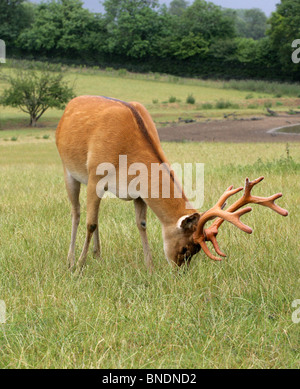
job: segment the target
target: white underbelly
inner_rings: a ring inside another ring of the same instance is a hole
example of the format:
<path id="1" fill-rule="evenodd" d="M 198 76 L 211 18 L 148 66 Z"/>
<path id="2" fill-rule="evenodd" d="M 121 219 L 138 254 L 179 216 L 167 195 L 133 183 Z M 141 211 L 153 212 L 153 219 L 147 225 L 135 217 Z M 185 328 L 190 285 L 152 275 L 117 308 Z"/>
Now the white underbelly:
<path id="1" fill-rule="evenodd" d="M 83 184 L 87 185 L 88 181 L 88 174 L 84 174 L 73 171 L 69 171 L 67 168 L 67 171 L 68 175 L 72 176 L 73 178 Z"/>

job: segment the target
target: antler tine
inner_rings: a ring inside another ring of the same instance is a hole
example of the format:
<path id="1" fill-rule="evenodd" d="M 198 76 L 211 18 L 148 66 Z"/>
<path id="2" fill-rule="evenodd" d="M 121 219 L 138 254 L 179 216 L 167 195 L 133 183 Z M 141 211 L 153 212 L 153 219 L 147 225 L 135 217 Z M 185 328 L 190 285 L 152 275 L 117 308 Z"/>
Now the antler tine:
<path id="1" fill-rule="evenodd" d="M 196 232 L 194 234 L 194 239 L 200 238 L 201 235 L 203 235 L 203 228 L 206 222 L 216 217 L 222 217 L 222 219 L 224 219 L 228 218 L 227 212 L 222 210 L 224 204 L 229 197 L 235 194 L 243 189 L 243 187 L 237 188 L 238 189 L 233 189 L 232 190 L 233 186 L 228 187 L 226 190 L 215 205 L 210 209 L 201 215 L 197 228 Z M 230 219 L 236 221 L 236 215 L 234 215 L 234 217 Z"/>
<path id="2" fill-rule="evenodd" d="M 218 227 L 213 224 L 209 229 L 205 229 L 204 233 L 205 237 L 205 240 L 210 241 L 211 241 L 217 254 L 223 257 L 226 257 L 226 254 L 221 251 L 219 247 L 218 243 L 216 239 L 216 235 L 218 234 Z M 219 219 L 222 220 L 224 219 Z"/>
<path id="3" fill-rule="evenodd" d="M 251 191 L 253 187 L 265 178 L 263 176 L 251 181 L 247 177 L 245 181 L 244 193 L 242 197 L 230 206 L 228 208 L 225 212 L 234 214 L 238 214 L 236 211 L 243 206 L 250 203 L 253 203 L 265 206 L 273 210 L 279 214 L 283 216 L 288 216 L 288 211 L 278 206 L 275 202 L 278 198 L 282 197 L 282 193 L 275 194 L 267 198 L 255 196 L 251 196 Z M 216 237 L 218 233 L 218 229 L 224 221 L 229 219 L 221 216 L 208 228 L 203 231 L 204 240 L 208 240 L 212 242 L 214 248 L 219 255 L 224 257 L 226 256 L 220 249 L 217 242 Z M 240 221 L 238 216 L 238 219 L 235 219 L 239 225 L 235 224 L 241 229 L 246 232 L 251 233 L 252 231 L 250 227 L 246 226 Z M 204 243 L 206 247 L 207 251 L 203 251 L 212 259 L 217 260 L 221 260 L 210 253 L 206 244 Z M 243 210 L 239 214 L 240 217 L 245 213 L 249 212 L 250 209 L 248 207 Z M 208 255 L 207 250 L 209 253 Z"/>
<path id="4" fill-rule="evenodd" d="M 227 199 L 233 195 L 237 193 L 243 189 L 243 187 L 237 188 L 238 189 L 233 189 L 233 185 L 229 187 L 228 187 L 224 193 L 220 198 L 216 204 L 222 210 L 225 205 Z"/>
<path id="5" fill-rule="evenodd" d="M 247 203 L 253 203 L 261 205 L 269 208 L 273 210 L 279 214 L 283 216 L 288 216 L 288 211 L 280 207 L 276 204 L 275 205 L 275 200 L 282 197 L 282 193 L 277 193 L 279 194 L 273 194 L 275 195 L 266 198 L 262 197 L 255 196 L 251 196 L 250 201 Z"/>
<path id="6" fill-rule="evenodd" d="M 252 233 L 252 229 L 244 224 L 240 221 L 240 217 L 246 213 L 250 212 L 253 209 L 249 207 L 237 211 L 232 213 L 223 210 L 224 205 L 227 199 L 231 196 L 237 193 L 243 189 L 242 187 L 232 190 L 233 186 L 229 186 L 224 193 L 213 207 L 202 215 L 201 216 L 198 224 L 197 229 L 194 234 L 194 242 L 199 243 L 205 253 L 212 259 L 217 260 L 221 260 L 221 258 L 216 257 L 212 254 L 210 252 L 205 242 L 207 240 L 207 236 L 204 231 L 204 226 L 206 222 L 216 217 L 220 217 L 222 220 L 226 220 L 230 222 L 235 225 L 242 230 L 248 233 Z M 225 256 L 225 254 L 221 252 L 217 243 L 216 239 L 212 234 L 209 238 L 212 242 L 217 252 L 220 256 Z"/>
<path id="7" fill-rule="evenodd" d="M 264 176 L 262 176 L 250 182 L 248 176 L 245 181 L 244 194 L 245 197 L 251 196 L 251 191 L 254 186 L 263 180 L 264 180 Z"/>

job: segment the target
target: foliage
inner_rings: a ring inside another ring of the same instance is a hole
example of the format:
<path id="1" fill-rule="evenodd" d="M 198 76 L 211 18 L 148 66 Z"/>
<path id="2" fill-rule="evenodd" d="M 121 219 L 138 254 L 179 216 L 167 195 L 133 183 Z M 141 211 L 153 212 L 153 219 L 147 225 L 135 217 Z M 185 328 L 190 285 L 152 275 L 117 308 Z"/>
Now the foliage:
<path id="1" fill-rule="evenodd" d="M 139 58 L 153 54 L 153 45 L 155 45 L 155 38 L 153 39 L 159 32 L 162 26 L 159 16 L 155 10 L 158 2 L 154 1 L 140 0 L 136 1 L 130 0 L 106 0 L 104 4 L 106 11 L 106 27 L 109 34 L 107 42 L 105 47 L 109 53 L 116 53 L 134 58 Z"/>
<path id="2" fill-rule="evenodd" d="M 228 79 L 237 78 L 243 79 L 248 78 L 279 80 L 300 80 L 299 66 L 293 64 L 290 59 L 292 51 L 291 42 L 299 36 L 299 2 L 295 0 L 283 0 L 269 21 L 270 28 L 266 37 L 266 16 L 259 9 L 241 10 L 224 9 L 204 0 L 195 0 L 191 3 L 184 0 L 173 0 L 168 8 L 160 5 L 158 0 L 104 0 L 104 14 L 97 14 L 84 9 L 80 0 L 50 0 L 34 6 L 19 0 L 5 0 L 9 3 L 4 13 L 5 17 L 0 24 L 0 37 L 10 40 L 9 53 L 13 45 L 15 56 L 30 59 L 34 58 L 56 62 L 115 68 L 125 68 L 130 71 L 166 73 L 175 75 L 209 77 Z"/>
<path id="3" fill-rule="evenodd" d="M 68 86 L 66 82 L 63 81 L 63 73 L 57 74 L 47 71 L 39 72 L 35 71 L 27 72 L 22 70 L 18 70 L 15 75 L 10 75 L 5 78 L 10 83 L 10 87 L 4 90 L 2 97 L 1 95 L 0 103 L 5 106 L 10 106 L 19 108 L 24 112 L 30 114 L 30 125 L 35 127 L 37 122 L 47 109 L 52 108 L 56 108 L 63 109 L 65 105 L 74 95 L 73 89 Z"/>
<path id="4" fill-rule="evenodd" d="M 24 29 L 29 28 L 34 18 L 34 5 L 30 3 L 25 2 L 25 0 L 0 0 L 0 39 L 5 41 L 9 53 L 14 52 L 14 43 L 20 34 Z"/>
<path id="5" fill-rule="evenodd" d="M 169 6 L 168 12 L 172 15 L 181 16 L 184 11 L 188 6 L 188 2 L 185 0 L 172 0 Z"/>
<path id="6" fill-rule="evenodd" d="M 295 50 L 292 46 L 293 41 L 300 38 L 300 2 L 297 0 L 281 0 L 281 3 L 277 5 L 277 10 L 272 15 L 269 22 L 270 26 L 268 33 L 272 47 L 277 54 L 277 59 L 281 66 L 281 70 L 287 75 L 291 73 L 294 78 L 299 79 L 299 65 L 294 64 L 291 59 L 292 52 Z"/>
<path id="7" fill-rule="evenodd" d="M 236 31 L 238 36 L 246 38 L 251 38 L 255 40 L 261 39 L 261 38 L 265 37 L 266 32 L 267 28 L 267 18 L 263 11 L 254 7 L 253 9 L 241 9 L 237 10 L 229 9 L 225 9 L 224 11 L 227 16 L 234 20 Z"/>
<path id="8" fill-rule="evenodd" d="M 101 22 L 101 17 L 95 16 L 90 12 L 82 7 L 82 3 L 78 0 L 61 0 L 56 2 L 54 1 L 38 5 L 34 21 L 30 29 L 22 32 L 17 40 L 17 44 L 22 52 L 29 52 L 35 55 L 44 56 L 54 56 L 56 57 L 63 56 L 67 58 L 83 58 L 87 52 L 93 52 L 98 45 L 102 37 L 101 34 L 102 27 Z"/>
<path id="9" fill-rule="evenodd" d="M 189 104 L 195 104 L 196 100 L 194 96 L 192 95 L 194 94 L 189 94 L 186 100 L 186 103 Z"/>

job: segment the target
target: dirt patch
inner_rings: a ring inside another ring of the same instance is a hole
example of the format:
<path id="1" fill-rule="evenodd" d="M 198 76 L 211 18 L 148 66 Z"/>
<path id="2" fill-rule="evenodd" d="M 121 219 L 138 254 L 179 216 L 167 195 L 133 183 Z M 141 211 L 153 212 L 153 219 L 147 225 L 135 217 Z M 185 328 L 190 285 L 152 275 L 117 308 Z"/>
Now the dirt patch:
<path id="1" fill-rule="evenodd" d="M 267 132 L 271 129 L 295 124 L 300 124 L 300 114 L 292 116 L 288 115 L 283 115 L 275 117 L 264 117 L 245 119 L 229 120 L 219 120 L 181 125 L 173 125 L 162 128 L 158 128 L 159 136 L 162 141 L 181 141 L 210 142 L 232 142 L 236 143 L 249 142 L 300 142 L 300 135 L 294 134 L 273 133 Z"/>

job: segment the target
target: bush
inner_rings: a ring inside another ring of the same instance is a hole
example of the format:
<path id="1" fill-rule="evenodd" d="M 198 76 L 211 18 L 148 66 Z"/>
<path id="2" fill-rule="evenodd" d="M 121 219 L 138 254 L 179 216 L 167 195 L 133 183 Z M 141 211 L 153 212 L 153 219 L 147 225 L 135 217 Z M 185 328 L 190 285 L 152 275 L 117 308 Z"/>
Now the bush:
<path id="1" fill-rule="evenodd" d="M 127 70 L 122 68 L 123 69 L 119 69 L 118 72 L 118 76 L 123 77 L 127 75 Z"/>
<path id="2" fill-rule="evenodd" d="M 177 100 L 175 96 L 170 96 L 169 99 L 169 103 L 175 103 Z"/>
<path id="3" fill-rule="evenodd" d="M 272 103 L 271 101 L 267 101 L 264 103 L 264 107 L 267 108 L 271 108 L 273 104 Z"/>
<path id="4" fill-rule="evenodd" d="M 5 89 L 0 99 L 0 103 L 4 106 L 9 106 L 21 109 L 24 112 L 30 114 L 30 125 L 35 127 L 37 122 L 47 109 L 54 108 L 63 109 L 68 101 L 74 97 L 74 93 L 73 88 L 68 86 L 68 85 L 63 79 L 63 74 L 50 73 L 46 67 L 42 72 L 18 70 L 15 74 L 4 77 L 5 79 L 10 85 Z"/>
<path id="5" fill-rule="evenodd" d="M 189 104 L 195 104 L 195 100 L 196 101 L 192 94 L 188 95 L 188 96 L 186 100 L 186 103 Z"/>
<path id="6" fill-rule="evenodd" d="M 238 109 L 240 105 L 229 102 L 231 101 L 226 101 L 222 99 L 218 101 L 217 102 L 215 106 L 215 108 L 220 109 L 230 109 L 228 108 Z"/>

